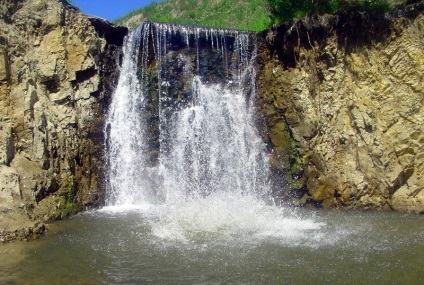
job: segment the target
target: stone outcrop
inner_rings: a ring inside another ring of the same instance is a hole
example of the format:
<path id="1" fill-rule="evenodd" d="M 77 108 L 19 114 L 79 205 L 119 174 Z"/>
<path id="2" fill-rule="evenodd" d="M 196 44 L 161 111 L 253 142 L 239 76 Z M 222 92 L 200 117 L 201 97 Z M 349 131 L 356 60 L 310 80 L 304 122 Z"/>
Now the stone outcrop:
<path id="1" fill-rule="evenodd" d="M 271 160 L 276 171 L 289 176 L 290 182 L 281 195 L 286 201 L 297 205 L 312 204 L 328 207 L 353 208 L 390 208 L 400 211 L 423 213 L 424 207 L 424 3 L 422 1 L 384 15 L 372 15 L 359 11 L 331 16 L 312 17 L 275 27 L 263 34 L 259 55 L 258 82 L 261 108 L 264 115 L 265 136 L 273 150 Z"/>
<path id="2" fill-rule="evenodd" d="M 128 29 L 113 26 L 98 18 L 88 18 L 76 8 L 61 0 L 5 0 L 0 3 L 0 239 L 24 238 L 43 231 L 44 227 L 43 223 L 58 219 L 72 212 L 96 206 L 101 203 L 103 194 L 103 122 L 113 82 L 116 54 Z"/>

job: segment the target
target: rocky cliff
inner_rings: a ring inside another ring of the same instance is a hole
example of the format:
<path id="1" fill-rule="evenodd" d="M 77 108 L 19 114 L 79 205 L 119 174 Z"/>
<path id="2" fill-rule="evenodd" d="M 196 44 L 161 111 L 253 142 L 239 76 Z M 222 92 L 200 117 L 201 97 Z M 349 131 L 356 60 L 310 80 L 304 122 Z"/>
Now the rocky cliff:
<path id="1" fill-rule="evenodd" d="M 281 195 L 285 201 L 296 205 L 311 204 L 327 207 L 352 208 L 390 208 L 400 211 L 424 213 L 424 27 L 423 0 L 415 4 L 398 9 L 388 14 L 374 15 L 359 11 L 352 11 L 348 14 L 307 18 L 275 27 L 263 34 L 259 55 L 259 98 L 264 120 L 265 136 L 274 151 L 271 158 L 275 171 L 289 176 L 290 182 Z"/>
<path id="2" fill-rule="evenodd" d="M 44 223 L 61 218 L 72 212 L 96 206 L 101 202 L 104 190 L 102 183 L 103 147 L 103 122 L 115 70 L 115 58 L 127 29 L 114 27 L 100 19 L 86 17 L 79 10 L 63 1 L 57 0 L 7 0 L 1 2 L 0 9 L 0 240 L 25 237 L 44 231 Z"/>
<path id="3" fill-rule="evenodd" d="M 424 212 L 424 114 L 424 5 L 422 1 L 385 15 L 372 15 L 359 11 L 330 16 L 312 17 L 274 27 L 259 36 L 257 83 L 263 135 L 270 147 L 274 173 L 290 179 L 279 194 L 282 201 L 297 205 L 315 205 L 327 207 L 392 209 L 420 213 Z M 46 223 L 74 212 L 101 205 L 104 193 L 103 129 L 105 116 L 114 82 L 117 55 L 127 30 L 99 19 L 86 17 L 76 8 L 60 0 L 5 0 L 0 4 L 0 241 L 26 237 L 42 232 Z"/>

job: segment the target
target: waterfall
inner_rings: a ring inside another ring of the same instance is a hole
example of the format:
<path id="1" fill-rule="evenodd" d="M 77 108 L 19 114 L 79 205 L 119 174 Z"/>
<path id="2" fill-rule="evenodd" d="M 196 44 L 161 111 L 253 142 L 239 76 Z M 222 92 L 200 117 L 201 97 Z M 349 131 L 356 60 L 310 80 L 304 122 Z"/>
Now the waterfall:
<path id="1" fill-rule="evenodd" d="M 265 144 L 259 135 L 255 121 L 255 77 L 256 43 L 254 37 L 247 32 L 157 23 L 144 23 L 126 37 L 119 80 L 111 102 L 105 131 L 109 166 L 106 206 L 102 211 L 124 213 L 135 211 L 142 213 L 141 221 L 148 224 L 150 233 L 160 241 L 175 241 L 201 243 L 211 238 L 219 243 L 233 241 L 237 243 L 270 238 L 292 243 L 304 242 L 304 232 L 321 228 L 323 224 L 307 219 L 298 219 L 291 211 L 272 205 L 270 175 Z"/>
<path id="2" fill-rule="evenodd" d="M 109 184 L 106 205 L 134 205 L 148 203 L 158 203 L 190 197 L 204 197 L 214 193 L 232 193 L 245 195 L 266 196 L 269 191 L 269 178 L 265 145 L 259 136 L 255 126 L 255 71 L 256 47 L 254 39 L 248 32 L 157 23 L 144 23 L 130 33 L 126 39 L 118 84 L 113 96 L 106 126 L 109 161 Z"/>

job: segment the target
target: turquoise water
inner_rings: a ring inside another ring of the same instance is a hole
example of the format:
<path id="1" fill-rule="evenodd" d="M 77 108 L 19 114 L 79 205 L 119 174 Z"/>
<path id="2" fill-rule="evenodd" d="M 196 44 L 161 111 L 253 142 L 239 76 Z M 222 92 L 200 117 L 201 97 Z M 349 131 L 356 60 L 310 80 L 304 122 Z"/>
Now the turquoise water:
<path id="1" fill-rule="evenodd" d="M 168 221 L 162 211 L 160 215 L 144 209 L 121 210 L 108 209 L 81 214 L 52 226 L 46 235 L 34 242 L 17 242 L 0 246 L 0 284 L 424 284 L 424 217 L 389 213 L 373 213 L 324 211 L 320 212 L 306 210 L 292 211 L 280 210 L 283 229 L 259 226 L 241 227 L 231 222 L 209 230 L 204 227 L 187 225 L 185 219 L 180 219 L 180 229 L 174 231 L 177 226 L 162 221 Z"/>

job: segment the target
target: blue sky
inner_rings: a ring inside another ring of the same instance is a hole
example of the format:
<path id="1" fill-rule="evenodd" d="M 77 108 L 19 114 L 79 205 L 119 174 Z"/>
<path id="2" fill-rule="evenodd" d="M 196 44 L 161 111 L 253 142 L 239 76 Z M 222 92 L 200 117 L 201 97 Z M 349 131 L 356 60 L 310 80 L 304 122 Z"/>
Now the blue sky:
<path id="1" fill-rule="evenodd" d="M 70 2 L 81 9 L 84 13 L 101 17 L 106 19 L 112 21 L 123 16 L 131 11 L 147 5 L 154 2 L 162 2 L 165 0 L 71 0 Z"/>

